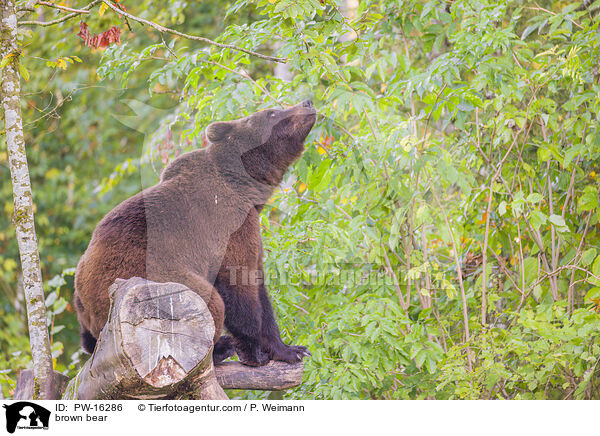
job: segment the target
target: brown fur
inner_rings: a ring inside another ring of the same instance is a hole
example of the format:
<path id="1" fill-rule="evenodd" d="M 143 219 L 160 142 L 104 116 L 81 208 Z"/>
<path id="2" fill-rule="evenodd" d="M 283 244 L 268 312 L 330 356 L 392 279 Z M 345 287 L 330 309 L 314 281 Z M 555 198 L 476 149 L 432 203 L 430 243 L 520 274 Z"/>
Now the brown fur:
<path id="1" fill-rule="evenodd" d="M 250 283 L 238 276 L 244 269 L 262 274 L 262 250 L 259 222 L 259 213 L 288 168 L 302 154 L 304 141 L 315 121 L 315 110 L 308 101 L 284 110 L 266 110 L 238 120 L 210 124 L 206 131 L 211 147 L 184 154 L 166 167 L 158 184 L 143 191 L 123 202 L 105 216 L 94 231 L 90 244 L 79 262 L 75 277 L 75 305 L 81 326 L 83 347 L 91 352 L 108 316 L 109 308 L 108 287 L 118 278 L 126 279 L 136 276 L 159 282 L 179 282 L 195 291 L 206 301 L 216 325 L 214 358 L 217 362 L 237 352 L 242 362 L 251 365 L 264 365 L 271 359 L 292 362 L 299 361 L 307 352 L 305 347 L 284 345 L 281 340 L 264 283 L 260 280 Z M 220 338 L 224 323 L 233 336 Z"/>

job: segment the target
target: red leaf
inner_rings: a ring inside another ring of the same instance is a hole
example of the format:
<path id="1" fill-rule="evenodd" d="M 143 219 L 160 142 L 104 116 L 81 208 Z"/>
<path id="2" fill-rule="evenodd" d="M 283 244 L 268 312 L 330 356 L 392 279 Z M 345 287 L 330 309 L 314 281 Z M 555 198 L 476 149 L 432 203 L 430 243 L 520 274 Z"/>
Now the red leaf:
<path id="1" fill-rule="evenodd" d="M 80 30 L 77 35 L 83 40 L 83 44 L 88 47 L 96 48 L 101 47 L 106 47 L 113 43 L 120 44 L 120 40 L 121 32 L 120 28 L 115 26 L 99 34 L 95 35 L 90 34 L 87 24 L 81 21 L 80 26 Z"/>

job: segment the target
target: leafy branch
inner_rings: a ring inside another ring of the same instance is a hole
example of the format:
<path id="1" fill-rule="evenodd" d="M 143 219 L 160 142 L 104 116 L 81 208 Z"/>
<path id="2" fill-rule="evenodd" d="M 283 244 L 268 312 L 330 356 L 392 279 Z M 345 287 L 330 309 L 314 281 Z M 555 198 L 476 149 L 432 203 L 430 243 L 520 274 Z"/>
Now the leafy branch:
<path id="1" fill-rule="evenodd" d="M 106 0 L 102 0 L 102 2 L 118 14 L 123 16 L 133 21 L 149 26 L 162 33 L 169 33 L 189 40 L 198 41 L 221 48 L 230 49 L 241 52 L 263 59 L 279 63 L 286 63 L 287 59 L 265 55 L 231 44 L 223 44 L 204 37 L 187 34 L 161 25 L 156 23 L 133 15 L 120 9 L 111 2 Z"/>

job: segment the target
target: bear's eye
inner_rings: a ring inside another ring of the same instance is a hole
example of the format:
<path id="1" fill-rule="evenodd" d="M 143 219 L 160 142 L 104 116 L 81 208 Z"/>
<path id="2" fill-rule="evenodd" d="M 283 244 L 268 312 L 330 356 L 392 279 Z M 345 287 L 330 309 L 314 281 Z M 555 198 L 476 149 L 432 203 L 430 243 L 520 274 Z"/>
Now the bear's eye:
<path id="1" fill-rule="evenodd" d="M 275 111 L 270 111 L 268 115 L 270 117 L 275 117 L 276 113 Z"/>

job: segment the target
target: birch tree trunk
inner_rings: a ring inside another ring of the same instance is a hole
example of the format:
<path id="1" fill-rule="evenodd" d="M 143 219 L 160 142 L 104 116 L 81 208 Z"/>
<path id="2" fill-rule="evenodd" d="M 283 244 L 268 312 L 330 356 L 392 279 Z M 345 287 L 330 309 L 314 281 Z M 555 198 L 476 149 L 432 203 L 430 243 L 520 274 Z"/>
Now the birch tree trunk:
<path id="1" fill-rule="evenodd" d="M 0 4 L 0 55 L 3 60 L 1 94 L 5 123 L 6 140 L 12 180 L 14 203 L 14 219 L 21 261 L 28 318 L 28 322 L 34 374 L 34 399 L 50 399 L 54 396 L 53 389 L 53 372 L 47 324 L 45 303 L 37 241 L 34 223 L 32 193 L 25 148 L 20 103 L 19 49 L 17 43 L 17 18 L 14 0 L 3 0 Z"/>

